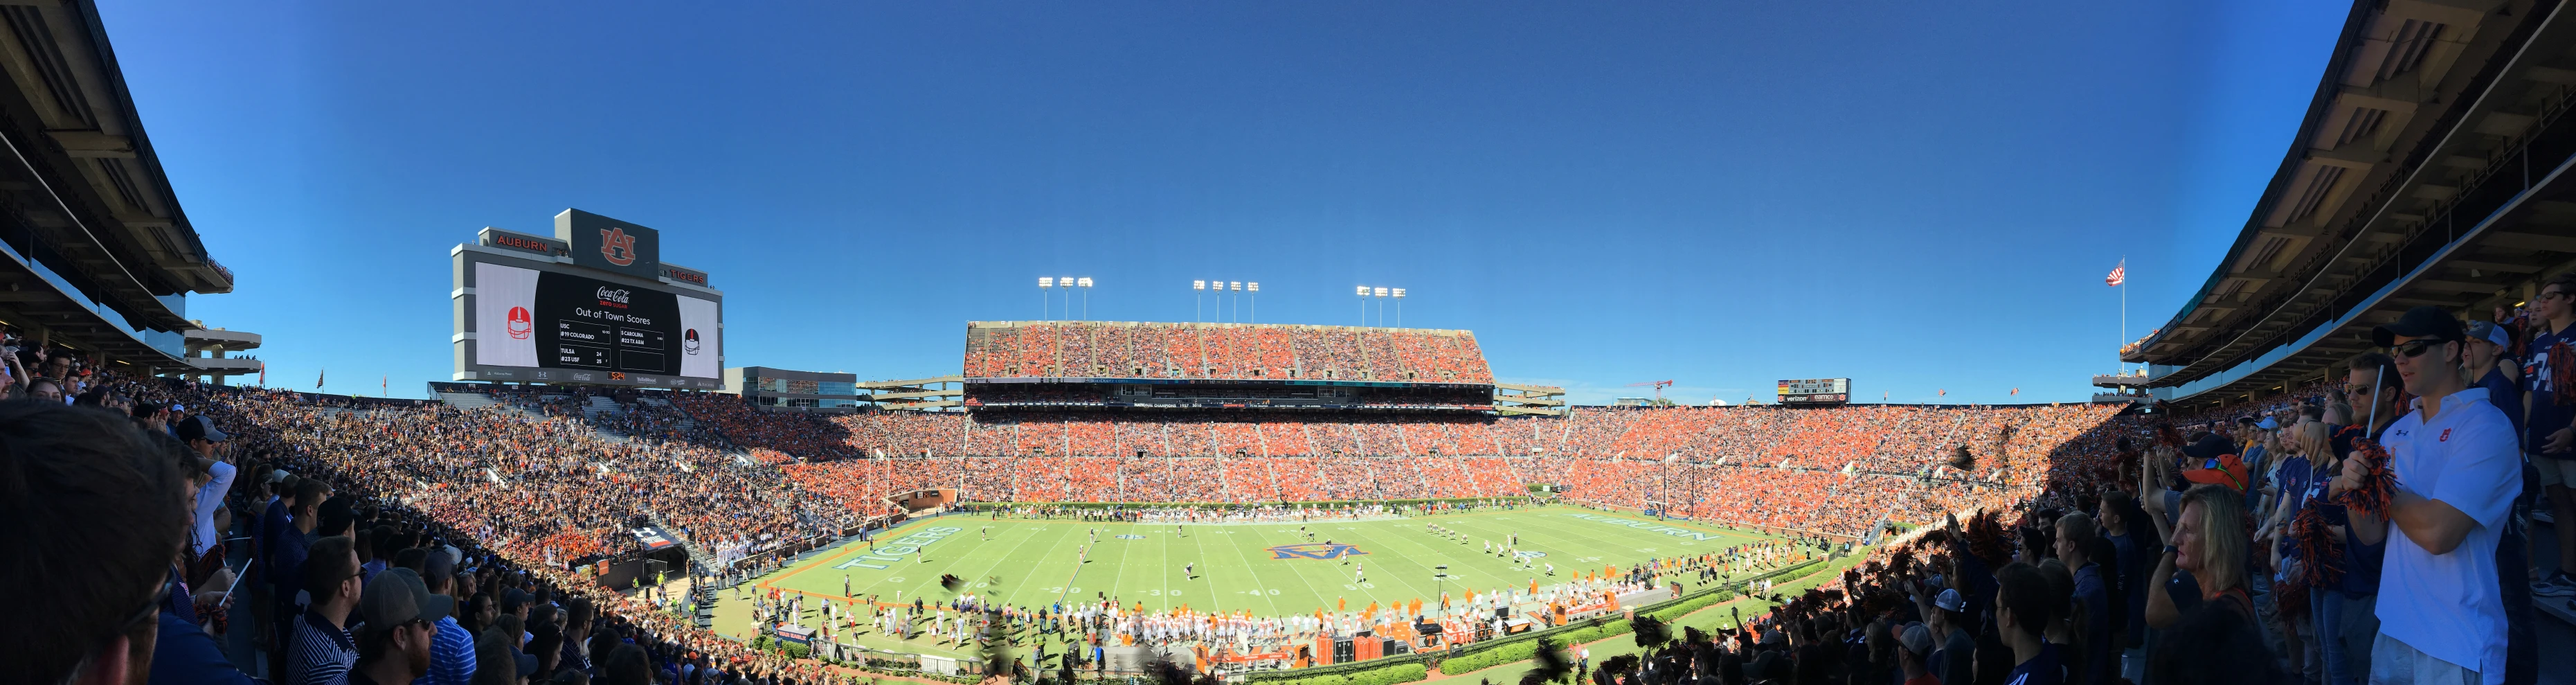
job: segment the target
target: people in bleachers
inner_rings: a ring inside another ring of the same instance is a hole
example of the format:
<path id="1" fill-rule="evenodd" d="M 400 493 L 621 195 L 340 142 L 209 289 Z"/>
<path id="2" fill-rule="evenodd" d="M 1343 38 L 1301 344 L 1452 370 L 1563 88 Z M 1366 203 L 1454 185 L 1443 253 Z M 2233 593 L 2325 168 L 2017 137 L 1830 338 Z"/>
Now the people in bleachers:
<path id="1" fill-rule="evenodd" d="M 1460 331 L 1273 325 L 1107 322 L 1017 322 L 1008 327 L 978 325 L 970 334 L 965 365 L 967 375 L 975 377 L 1198 378 L 1282 379 L 1287 378 L 1474 383 L 1493 383 L 1492 373 L 1471 333 Z"/>

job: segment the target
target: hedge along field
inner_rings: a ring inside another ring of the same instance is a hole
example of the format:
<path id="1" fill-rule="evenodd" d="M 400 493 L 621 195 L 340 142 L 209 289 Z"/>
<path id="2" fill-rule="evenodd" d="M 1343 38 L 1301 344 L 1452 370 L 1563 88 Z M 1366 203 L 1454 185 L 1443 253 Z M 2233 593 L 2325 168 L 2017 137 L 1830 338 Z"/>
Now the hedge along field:
<path id="1" fill-rule="evenodd" d="M 1366 521 L 1325 521 L 1302 524 L 1311 541 L 1293 524 L 1131 524 L 959 515 L 916 521 L 876 536 L 876 553 L 863 544 L 847 545 L 756 581 L 758 586 L 837 600 L 874 595 L 883 602 L 946 601 L 955 595 L 938 587 L 940 575 L 953 574 L 970 583 L 959 591 L 1027 608 L 1108 598 L 1158 611 L 1187 605 L 1193 611 L 1249 610 L 1260 616 L 1302 615 L 1346 601 L 1351 609 L 1418 598 L 1434 606 L 1443 590 L 1462 598 L 1467 586 L 1480 592 L 1563 582 L 1579 570 L 1596 571 L 1609 564 L 1624 570 L 1645 559 L 1711 553 L 1768 536 L 1710 526 L 1560 506 Z M 1483 551 L 1484 540 L 1499 544 L 1517 532 L 1523 551 L 1543 554 L 1530 572 Z M 728 591 L 719 607 L 717 631 L 740 638 L 750 630 L 748 611 Z M 961 654 L 920 640 L 891 641 L 864 634 L 851 641 L 876 648 L 945 655 Z M 1460 532 L 1465 540 L 1436 536 L 1424 529 L 1427 522 Z M 1545 576 L 1545 563 L 1555 564 L 1558 576 Z M 1436 580 L 1443 564 L 1453 580 Z"/>

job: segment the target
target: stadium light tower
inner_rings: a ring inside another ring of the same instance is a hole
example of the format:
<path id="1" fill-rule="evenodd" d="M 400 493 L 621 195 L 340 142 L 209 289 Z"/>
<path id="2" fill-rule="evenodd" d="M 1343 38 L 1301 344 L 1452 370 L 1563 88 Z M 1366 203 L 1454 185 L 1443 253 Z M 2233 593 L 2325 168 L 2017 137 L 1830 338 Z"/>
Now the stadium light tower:
<path id="1" fill-rule="evenodd" d="M 1257 294 L 1259 291 L 1259 286 L 1258 282 L 1246 282 L 1246 289 L 1252 302 L 1252 315 L 1249 322 L 1257 324 Z"/>
<path id="2" fill-rule="evenodd" d="M 1191 286 L 1194 292 L 1194 323 L 1203 320 L 1203 298 L 1206 285 L 1206 280 L 1193 280 Z"/>
<path id="3" fill-rule="evenodd" d="M 1234 321 L 1238 323 L 1242 321 L 1242 312 L 1241 297 L 1240 293 L 1243 289 L 1243 282 L 1229 282 L 1234 313 Z"/>
<path id="4" fill-rule="evenodd" d="M 1383 327 L 1385 322 L 1385 299 L 1390 297 L 1390 289 L 1385 287 L 1377 287 L 1373 289 L 1373 297 L 1378 299 L 1378 319 L 1379 327 Z"/>
<path id="5" fill-rule="evenodd" d="M 1373 288 L 1363 286 L 1358 289 L 1358 294 L 1362 298 L 1361 309 L 1361 327 L 1369 327 L 1368 301 L 1372 296 Z"/>
<path id="6" fill-rule="evenodd" d="M 1393 288 L 1391 291 L 1397 307 L 1397 328 L 1402 328 L 1401 305 L 1407 291 L 1403 288 Z"/>
<path id="7" fill-rule="evenodd" d="M 1052 295 L 1050 291 L 1054 286 L 1054 277 L 1039 277 L 1037 286 L 1041 288 L 1042 300 L 1042 313 L 1041 320 L 1051 320 L 1052 306 Z"/>
<path id="8" fill-rule="evenodd" d="M 1073 316 L 1070 289 L 1074 287 L 1075 281 L 1073 277 L 1065 276 L 1057 278 L 1057 287 L 1065 291 L 1065 298 L 1067 302 L 1067 308 L 1066 313 L 1068 317 Z"/>
<path id="9" fill-rule="evenodd" d="M 1092 277 L 1082 277 L 1078 279 L 1078 287 L 1082 289 L 1083 304 L 1081 319 L 1087 321 L 1087 300 L 1088 290 L 1094 286 Z"/>

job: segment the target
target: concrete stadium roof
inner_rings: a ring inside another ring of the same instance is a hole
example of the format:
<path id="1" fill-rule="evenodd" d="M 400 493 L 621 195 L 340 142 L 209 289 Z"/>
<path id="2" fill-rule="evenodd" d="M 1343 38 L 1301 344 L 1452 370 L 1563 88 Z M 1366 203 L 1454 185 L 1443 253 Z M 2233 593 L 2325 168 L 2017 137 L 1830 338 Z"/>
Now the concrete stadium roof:
<path id="1" fill-rule="evenodd" d="M 2562 116 L 2576 100 L 2576 18 L 2561 4 L 2536 12 L 2531 2 L 2361 1 L 2357 5 L 2291 149 L 2220 267 L 2169 322 L 2122 352 L 2123 360 L 2158 365 L 2153 383 L 2178 400 L 2218 401 L 2260 393 L 2323 375 L 2341 360 L 2368 347 L 2367 330 L 2414 306 L 2437 305 L 2458 311 L 2520 301 L 2508 288 L 2576 255 L 2576 179 L 2559 174 L 2576 156 L 2576 125 Z"/>
<path id="2" fill-rule="evenodd" d="M 11 324 L 47 331 L 54 339 L 90 348 L 129 363 L 175 365 L 176 334 L 193 327 L 172 295 L 230 292 L 233 275 L 212 259 L 185 216 L 141 124 L 93 2 L 0 4 L 0 71 L 9 86 L 0 89 L 0 248 L 0 314 Z M 146 328 L 171 336 L 167 345 L 141 342 Z"/>

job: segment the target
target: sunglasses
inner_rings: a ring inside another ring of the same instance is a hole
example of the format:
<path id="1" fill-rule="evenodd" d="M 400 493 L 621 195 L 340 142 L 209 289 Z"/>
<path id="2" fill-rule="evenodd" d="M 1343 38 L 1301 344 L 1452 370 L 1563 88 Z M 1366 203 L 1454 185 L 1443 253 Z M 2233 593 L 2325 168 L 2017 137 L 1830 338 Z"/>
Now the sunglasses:
<path id="1" fill-rule="evenodd" d="M 2411 359 L 2420 357 L 2432 346 L 2450 342 L 2445 340 L 2431 339 L 2418 339 L 2394 346 L 2392 350 L 2398 358 Z"/>

